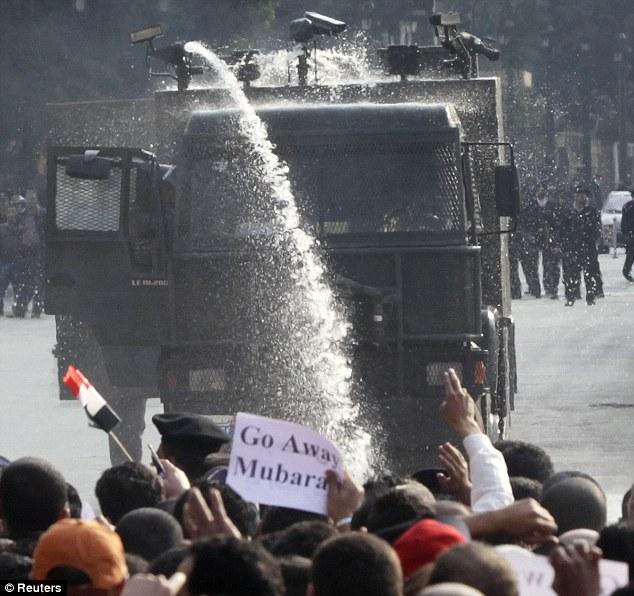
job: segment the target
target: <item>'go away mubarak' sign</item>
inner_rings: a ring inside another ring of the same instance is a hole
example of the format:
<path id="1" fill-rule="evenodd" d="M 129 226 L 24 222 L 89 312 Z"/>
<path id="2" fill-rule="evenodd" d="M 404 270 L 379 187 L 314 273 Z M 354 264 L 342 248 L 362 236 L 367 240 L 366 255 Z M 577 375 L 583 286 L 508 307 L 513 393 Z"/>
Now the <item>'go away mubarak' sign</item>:
<path id="1" fill-rule="evenodd" d="M 237 413 L 228 473 L 226 482 L 246 500 L 262 504 L 289 507 L 322 514 L 327 514 L 327 487 L 325 473 L 328 469 L 334 470 L 339 477 L 343 477 L 343 465 L 341 453 L 332 442 L 306 427 L 288 422 L 245 413 Z"/>

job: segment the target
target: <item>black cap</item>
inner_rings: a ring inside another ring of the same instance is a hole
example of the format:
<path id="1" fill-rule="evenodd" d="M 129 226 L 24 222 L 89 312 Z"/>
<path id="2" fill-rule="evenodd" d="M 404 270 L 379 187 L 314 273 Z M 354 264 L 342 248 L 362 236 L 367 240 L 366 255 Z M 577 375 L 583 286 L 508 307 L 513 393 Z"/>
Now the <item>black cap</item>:
<path id="1" fill-rule="evenodd" d="M 186 441 L 198 446 L 208 446 L 210 453 L 217 450 L 224 444 L 232 440 L 218 425 L 213 422 L 209 416 L 198 414 L 174 412 L 153 415 L 152 420 L 164 441 Z"/>

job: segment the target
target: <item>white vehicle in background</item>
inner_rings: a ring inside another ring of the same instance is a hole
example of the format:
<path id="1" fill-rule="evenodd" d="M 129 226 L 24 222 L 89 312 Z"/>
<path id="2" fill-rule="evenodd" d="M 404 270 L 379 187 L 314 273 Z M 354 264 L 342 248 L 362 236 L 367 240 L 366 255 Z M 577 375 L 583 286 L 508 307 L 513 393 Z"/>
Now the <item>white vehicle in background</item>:
<path id="1" fill-rule="evenodd" d="M 632 196 L 629 191 L 611 191 L 608 195 L 604 204 L 601 210 L 601 223 L 602 231 L 601 238 L 599 242 L 599 253 L 608 253 L 610 248 L 614 243 L 614 230 L 616 230 L 616 245 L 623 245 L 623 239 L 621 231 L 621 226 L 622 208 L 628 201 L 632 200 Z"/>

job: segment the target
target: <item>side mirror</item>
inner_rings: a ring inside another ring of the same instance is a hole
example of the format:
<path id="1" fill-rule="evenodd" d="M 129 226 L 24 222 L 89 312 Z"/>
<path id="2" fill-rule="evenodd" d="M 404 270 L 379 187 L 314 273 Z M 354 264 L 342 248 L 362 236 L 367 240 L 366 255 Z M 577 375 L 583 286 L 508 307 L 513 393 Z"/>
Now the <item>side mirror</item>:
<path id="1" fill-rule="evenodd" d="M 70 155 L 67 159 L 65 172 L 68 176 L 82 179 L 97 180 L 108 179 L 110 175 L 113 162 L 114 160 L 98 156 L 98 150 L 88 150 L 82 155 Z"/>
<path id="2" fill-rule="evenodd" d="M 517 216 L 520 212 L 520 193 L 519 176 L 516 166 L 513 164 L 496 166 L 495 171 L 495 193 L 496 209 L 498 216 L 502 217 L 507 216 Z"/>

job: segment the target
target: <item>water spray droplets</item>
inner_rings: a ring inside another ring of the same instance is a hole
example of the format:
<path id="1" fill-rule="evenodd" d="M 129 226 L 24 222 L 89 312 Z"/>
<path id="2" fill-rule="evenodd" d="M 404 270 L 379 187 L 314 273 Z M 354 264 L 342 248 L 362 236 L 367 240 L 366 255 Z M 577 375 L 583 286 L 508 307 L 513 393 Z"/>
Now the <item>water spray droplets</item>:
<path id="1" fill-rule="evenodd" d="M 250 150 L 249 171 L 243 174 L 254 184 L 241 199 L 252 202 L 246 208 L 250 216 L 276 230 L 276 234 L 261 239 L 262 244 L 254 253 L 252 293 L 249 297 L 258 313 L 253 319 L 261 322 L 260 329 L 253 331 L 254 337 L 264 338 L 271 351 L 265 351 L 257 357 L 258 375 L 266 379 L 264 384 L 255 381 L 254 391 L 259 391 L 263 402 L 260 413 L 281 417 L 308 425 L 327 435 L 343 449 L 352 474 L 360 478 L 368 472 L 370 437 L 358 424 L 359 410 L 350 395 L 352 373 L 344 348 L 350 326 L 325 279 L 326 272 L 318 254 L 315 239 L 300 227 L 300 217 L 288 177 L 288 168 L 278 159 L 264 125 L 228 66 L 216 55 L 198 42 L 190 42 L 186 49 L 202 56 L 216 73 L 225 86 L 232 103 L 239 111 L 239 133 Z"/>

